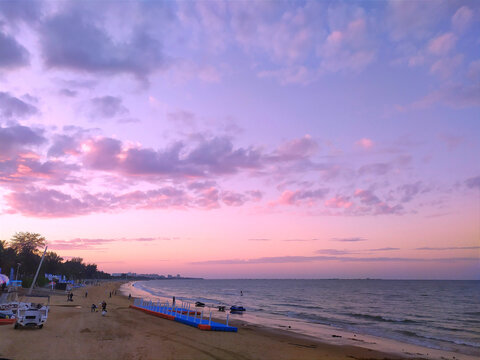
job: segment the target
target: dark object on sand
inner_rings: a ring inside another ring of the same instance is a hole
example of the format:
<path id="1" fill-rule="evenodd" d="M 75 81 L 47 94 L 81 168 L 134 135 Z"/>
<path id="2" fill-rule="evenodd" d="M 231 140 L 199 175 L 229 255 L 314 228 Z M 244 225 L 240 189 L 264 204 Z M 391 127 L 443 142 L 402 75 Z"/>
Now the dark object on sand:
<path id="1" fill-rule="evenodd" d="M 199 301 L 198 300 L 195 304 L 196 307 L 205 307 L 205 304 Z"/>
<path id="2" fill-rule="evenodd" d="M 233 313 L 241 313 L 247 310 L 242 306 L 239 306 L 235 305 L 230 307 L 230 312 Z"/>
<path id="3" fill-rule="evenodd" d="M 224 312 L 225 310 L 225 306 L 218 306 L 218 311 Z"/>

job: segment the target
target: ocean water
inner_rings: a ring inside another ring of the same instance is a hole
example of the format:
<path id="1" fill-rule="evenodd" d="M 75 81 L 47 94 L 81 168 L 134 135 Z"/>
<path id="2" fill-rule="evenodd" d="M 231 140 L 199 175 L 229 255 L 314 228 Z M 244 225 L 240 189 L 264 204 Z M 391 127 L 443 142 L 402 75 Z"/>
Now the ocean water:
<path id="1" fill-rule="evenodd" d="M 244 315 L 234 315 L 246 321 L 260 324 L 285 327 L 291 324 L 303 324 L 308 325 L 303 332 L 315 336 L 315 325 L 325 325 L 335 328 L 397 340 L 408 343 L 466 354 L 480 356 L 480 281 L 360 280 L 154 280 L 135 282 L 134 287 L 137 293 L 132 295 L 155 299 L 171 299 L 174 295 L 178 301 L 200 301 L 212 306 L 225 305 L 242 305 L 248 309 Z"/>

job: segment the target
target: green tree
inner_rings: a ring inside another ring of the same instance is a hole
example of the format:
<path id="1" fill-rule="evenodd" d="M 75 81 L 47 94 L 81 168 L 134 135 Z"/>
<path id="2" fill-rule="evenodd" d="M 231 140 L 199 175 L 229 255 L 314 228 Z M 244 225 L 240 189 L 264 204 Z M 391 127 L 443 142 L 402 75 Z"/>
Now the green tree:
<path id="1" fill-rule="evenodd" d="M 40 249 L 45 247 L 45 238 L 39 234 L 27 232 L 18 232 L 11 238 L 10 246 L 16 253 L 18 262 L 21 264 L 20 271 L 25 281 L 28 278 L 33 277 L 40 262 Z"/>
<path id="2" fill-rule="evenodd" d="M 8 246 L 8 244 L 6 240 L 0 240 L 0 267 L 2 270 L 4 274 L 9 274 L 8 273 L 11 267 L 12 268 L 16 269 L 17 263 L 17 257 L 15 252 L 12 248 Z"/>
<path id="3" fill-rule="evenodd" d="M 85 272 L 85 265 L 81 262 L 83 262 L 83 259 L 79 257 L 73 257 L 72 259 L 65 262 L 63 267 L 64 269 L 65 275 L 67 275 L 70 280 L 76 280 L 84 278 Z"/>
<path id="4" fill-rule="evenodd" d="M 44 263 L 44 267 L 45 265 L 44 271 L 45 273 L 54 274 L 61 274 L 63 267 L 63 261 L 64 259 L 54 252 L 49 251 L 45 254 Z"/>
<path id="5" fill-rule="evenodd" d="M 26 253 L 32 253 L 37 255 L 41 254 L 39 248 L 45 248 L 45 238 L 38 233 L 22 232 L 18 232 L 12 237 L 10 247 L 14 249 L 17 254 Z"/>

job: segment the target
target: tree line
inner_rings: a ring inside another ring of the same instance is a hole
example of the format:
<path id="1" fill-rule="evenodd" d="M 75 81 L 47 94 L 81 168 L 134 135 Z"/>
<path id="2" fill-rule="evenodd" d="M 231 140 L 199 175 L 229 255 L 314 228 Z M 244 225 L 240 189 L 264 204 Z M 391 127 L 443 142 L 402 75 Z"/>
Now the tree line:
<path id="1" fill-rule="evenodd" d="M 12 267 L 18 280 L 22 280 L 22 284 L 25 288 L 30 286 L 41 259 L 45 245 L 45 238 L 39 234 L 27 232 L 18 232 L 12 237 L 10 241 L 0 240 L 0 264 L 1 272 L 8 276 Z M 43 286 L 49 281 L 42 275 L 46 273 L 58 275 L 64 275 L 69 280 L 96 279 L 102 279 L 111 278 L 110 274 L 98 270 L 96 264 L 85 264 L 82 258 L 78 257 L 74 257 L 69 260 L 65 260 L 53 251 L 47 251 L 39 275 L 36 285 Z"/>

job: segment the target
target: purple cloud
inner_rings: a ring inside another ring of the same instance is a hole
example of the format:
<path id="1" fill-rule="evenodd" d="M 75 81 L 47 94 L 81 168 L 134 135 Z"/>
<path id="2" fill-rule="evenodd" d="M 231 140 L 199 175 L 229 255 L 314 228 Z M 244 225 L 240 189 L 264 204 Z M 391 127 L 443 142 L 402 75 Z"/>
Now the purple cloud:
<path id="1" fill-rule="evenodd" d="M 0 115 L 7 119 L 14 118 L 22 118 L 30 116 L 38 113 L 38 109 L 34 106 L 23 101 L 11 95 L 7 92 L 0 92 Z M 0 46 L 1 49 L 1 43 Z"/>
<path id="2" fill-rule="evenodd" d="M 60 94 L 65 96 L 70 97 L 72 98 L 77 96 L 78 93 L 79 92 L 64 88 L 59 91 Z"/>
<path id="3" fill-rule="evenodd" d="M 309 135 L 305 135 L 304 137 L 286 142 L 281 145 L 273 156 L 271 160 L 281 161 L 285 161 L 296 160 L 309 157 L 314 154 L 318 147 L 318 143 Z"/>
<path id="4" fill-rule="evenodd" d="M 387 163 L 374 163 L 376 164 L 372 164 L 361 166 L 358 170 L 359 175 L 370 175 L 381 176 L 386 174 L 392 169 L 392 165 Z"/>
<path id="5" fill-rule="evenodd" d="M 189 150 L 183 142 L 177 142 L 162 150 L 156 150 L 148 148 L 130 148 L 122 153 L 122 144 L 118 139 L 104 138 L 93 141 L 89 144 L 90 149 L 85 156 L 85 163 L 94 169 L 115 171 L 127 175 L 165 176 L 174 177 L 203 177 L 226 174 L 232 174 L 244 169 L 254 169 L 262 167 L 261 155 L 257 150 L 240 148 L 234 149 L 231 139 L 216 137 L 208 140 L 201 139 L 198 144 Z M 180 152 L 185 154 L 181 157 Z"/>
<path id="6" fill-rule="evenodd" d="M 359 242 L 368 240 L 360 237 L 353 237 L 351 238 L 335 238 L 331 239 L 332 241 L 345 242 Z"/>
<path id="7" fill-rule="evenodd" d="M 118 140 L 110 138 L 102 138 L 98 140 L 87 145 L 88 149 L 87 153 L 84 157 L 84 163 L 89 167 L 98 170 L 111 170 L 116 169 L 119 163 L 119 159 L 118 157 L 121 152 L 122 148 L 122 143 Z"/>
<path id="8" fill-rule="evenodd" d="M 416 195 L 422 192 L 426 191 L 423 187 L 421 182 L 417 180 L 417 182 L 410 184 L 406 184 L 399 187 L 398 188 L 398 189 L 401 194 L 401 200 L 403 203 L 411 201 Z"/>
<path id="9" fill-rule="evenodd" d="M 15 38 L 9 36 L 0 31 L 0 68 L 7 69 L 11 69 L 25 66 L 29 64 L 30 55 L 26 48 L 24 47 L 15 40 Z"/>
<path id="10" fill-rule="evenodd" d="M 318 250 L 315 252 L 319 254 L 336 255 L 340 255 L 363 254 L 371 252 L 375 252 L 392 251 L 400 250 L 399 248 L 387 247 L 383 248 L 365 249 L 356 250 L 352 250 L 324 249 Z"/>
<path id="11" fill-rule="evenodd" d="M 0 127 L 0 159 L 6 156 L 15 156 L 15 153 L 29 147 L 41 145 L 47 141 L 43 134 L 42 130 L 19 125 L 12 125 L 14 126 Z M 0 94 L 0 100 L 1 98 L 1 92 Z"/>
<path id="12" fill-rule="evenodd" d="M 466 180 L 465 179 L 465 183 L 468 188 L 475 189 L 475 188 L 480 189 L 480 176 L 475 176 L 477 177 L 472 177 Z"/>
<path id="13" fill-rule="evenodd" d="M 461 247 L 422 247 L 414 249 L 416 250 L 426 250 L 443 251 L 448 250 L 446 251 L 453 250 L 475 250 L 480 249 L 480 246 L 465 246 Z"/>
<path id="14" fill-rule="evenodd" d="M 59 68 L 96 73 L 114 74 L 129 73 L 143 79 L 154 71 L 165 66 L 167 62 L 158 41 L 149 36 L 146 32 L 138 27 L 127 41 L 115 42 L 105 30 L 97 26 L 93 20 L 89 18 L 87 12 L 72 12 L 56 14 L 45 21 L 40 31 L 41 43 L 45 64 L 51 68 Z"/>
<path id="15" fill-rule="evenodd" d="M 371 213 L 375 215 L 396 214 L 402 213 L 403 209 L 402 205 L 390 205 L 380 200 L 372 191 L 368 190 L 356 189 L 354 196 L 360 200 L 362 206 L 352 207 L 352 214 L 360 215 L 364 214 Z"/>
<path id="16" fill-rule="evenodd" d="M 324 198 L 329 191 L 329 189 L 323 188 L 313 190 L 300 190 L 292 191 L 288 190 L 283 192 L 279 199 L 275 202 L 271 203 L 271 205 L 302 205 L 300 204 L 307 205 L 311 205 L 316 202 L 320 199 Z"/>
<path id="17" fill-rule="evenodd" d="M 202 141 L 187 155 L 185 162 L 202 170 L 203 173 L 208 172 L 208 173 L 221 174 L 235 173 L 239 168 L 248 169 L 254 169 L 260 167 L 261 163 L 261 155 L 257 150 L 250 148 L 246 149 L 242 148 L 234 149 L 231 140 L 225 137 L 215 137 L 211 139 Z"/>
<path id="18" fill-rule="evenodd" d="M 222 193 L 222 201 L 229 206 L 241 206 L 249 199 L 244 194 L 238 193 L 231 191 L 226 191 Z"/>
<path id="19" fill-rule="evenodd" d="M 450 262 L 454 261 L 467 262 L 478 262 L 478 258 L 472 257 L 431 258 L 418 258 L 396 257 L 353 257 L 325 256 L 319 255 L 317 256 L 290 256 L 268 257 L 249 259 L 236 259 L 214 260 L 191 262 L 194 265 L 237 265 L 260 264 L 272 264 L 295 263 L 305 263 L 323 261 L 359 262 L 441 262 Z"/>
<path id="20" fill-rule="evenodd" d="M 153 242 L 159 240 L 165 240 L 168 238 L 151 237 L 147 238 L 118 238 L 108 239 L 98 238 L 94 239 L 88 238 L 78 238 L 67 240 L 59 240 L 49 241 L 48 245 L 50 249 L 55 250 L 99 250 L 105 248 L 99 248 L 99 246 L 117 242 Z"/>
<path id="21" fill-rule="evenodd" d="M 47 157 L 59 157 L 67 155 L 80 155 L 80 147 L 79 140 L 78 136 L 72 136 L 66 135 L 60 134 L 62 135 L 57 135 L 53 136 L 53 143 L 50 147 L 47 153 Z"/>
<path id="22" fill-rule="evenodd" d="M 37 217 L 69 217 L 78 216 L 101 212 L 113 212 L 126 209 L 159 209 L 170 208 L 183 209 L 194 208 L 209 209 L 221 207 L 219 202 L 221 198 L 219 190 L 213 187 L 192 193 L 188 192 L 183 186 L 167 186 L 151 190 L 143 191 L 138 190 L 117 194 L 111 192 L 89 193 L 82 191 L 74 195 L 56 190 L 30 186 L 17 189 L 4 197 L 10 208 L 9 213 L 20 213 L 26 216 Z M 239 206 L 238 202 L 232 201 L 222 201 L 228 206 Z M 248 197 L 244 195 L 246 202 Z"/>
<path id="23" fill-rule="evenodd" d="M 29 2 L 27 7 L 22 1 L 0 1 L 0 18 L 3 18 L 3 20 L 10 22 L 24 21 L 25 23 L 30 24 L 37 22 L 41 17 L 41 11 L 43 6 L 43 2 L 37 1 Z"/>
<path id="24" fill-rule="evenodd" d="M 105 96 L 101 97 L 97 97 L 90 100 L 90 104 L 92 108 L 91 113 L 92 118 L 113 118 L 113 117 L 127 114 L 129 112 L 127 108 L 122 104 L 122 99 L 117 97 L 111 96 Z"/>

